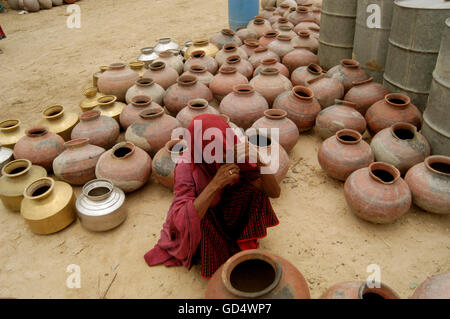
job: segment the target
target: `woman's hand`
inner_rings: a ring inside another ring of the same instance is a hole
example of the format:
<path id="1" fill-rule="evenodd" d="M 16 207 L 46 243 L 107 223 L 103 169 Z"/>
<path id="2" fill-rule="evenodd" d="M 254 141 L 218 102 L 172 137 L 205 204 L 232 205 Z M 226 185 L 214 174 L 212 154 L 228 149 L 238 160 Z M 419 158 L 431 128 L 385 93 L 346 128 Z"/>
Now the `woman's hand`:
<path id="1" fill-rule="evenodd" d="M 236 182 L 239 178 L 240 169 L 239 168 L 236 164 L 232 163 L 233 164 L 227 164 L 221 165 L 211 182 L 212 185 L 219 190 L 223 189 L 223 188 Z"/>
<path id="2" fill-rule="evenodd" d="M 236 144 L 234 149 L 235 159 L 236 163 L 242 163 L 247 162 L 248 159 L 250 163 L 256 164 L 258 167 L 262 166 L 268 166 L 270 163 L 270 159 L 265 157 L 259 152 L 257 147 L 249 142 L 247 137 L 241 139 L 241 143 Z"/>

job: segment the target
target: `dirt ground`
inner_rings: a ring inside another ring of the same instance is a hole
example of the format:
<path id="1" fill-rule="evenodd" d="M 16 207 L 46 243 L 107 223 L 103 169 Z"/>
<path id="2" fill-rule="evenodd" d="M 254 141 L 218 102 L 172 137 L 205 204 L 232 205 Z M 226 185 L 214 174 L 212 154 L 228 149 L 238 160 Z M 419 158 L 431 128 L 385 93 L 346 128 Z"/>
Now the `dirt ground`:
<path id="1" fill-rule="evenodd" d="M 65 6 L 23 15 L 13 10 L 0 15 L 0 23 L 8 38 L 0 42 L 0 47 L 4 52 L 0 57 L 0 119 L 19 118 L 28 127 L 37 121 L 43 108 L 51 104 L 62 104 L 69 110 L 79 112 L 78 104 L 82 97 L 82 90 L 90 85 L 92 74 L 102 65 L 120 61 L 128 62 L 137 58 L 141 47 L 152 45 L 158 37 L 171 36 L 180 44 L 187 40 L 205 37 L 227 26 L 227 2 L 222 0 L 84 0 L 77 3 L 81 6 L 81 29 L 69 29 L 66 25 Z M 307 279 L 313 298 L 318 298 L 325 289 L 334 283 L 350 280 L 365 280 L 369 274 L 365 271 L 369 264 L 378 264 L 381 268 L 381 278 L 404 298 L 410 297 L 416 285 L 432 275 L 450 271 L 450 254 L 449 217 L 431 215 L 413 207 L 409 213 L 392 225 L 373 225 L 358 219 L 348 210 L 343 193 L 343 184 L 327 177 L 319 166 L 316 156 L 321 140 L 313 132 L 302 135 L 291 154 L 291 168 L 282 186 L 282 196 L 272 202 L 281 224 L 270 230 L 267 238 L 261 240 L 261 247 L 287 259 L 299 269 Z M 97 298 L 102 297 L 111 298 L 203 298 L 208 281 L 201 278 L 198 265 L 189 271 L 183 267 L 169 268 L 162 266 L 149 268 L 142 257 L 158 241 L 160 229 L 172 199 L 172 192 L 159 185 L 153 178 L 145 188 L 128 195 L 126 202 L 129 216 L 125 223 L 116 229 L 103 233 L 93 233 L 83 229 L 78 221 L 59 233 L 48 236 L 39 236 L 30 232 L 19 214 L 8 211 L 0 204 L 0 297 L 33 298 Z M 70 263 L 81 266 L 81 289 L 66 288 L 67 267 Z"/>

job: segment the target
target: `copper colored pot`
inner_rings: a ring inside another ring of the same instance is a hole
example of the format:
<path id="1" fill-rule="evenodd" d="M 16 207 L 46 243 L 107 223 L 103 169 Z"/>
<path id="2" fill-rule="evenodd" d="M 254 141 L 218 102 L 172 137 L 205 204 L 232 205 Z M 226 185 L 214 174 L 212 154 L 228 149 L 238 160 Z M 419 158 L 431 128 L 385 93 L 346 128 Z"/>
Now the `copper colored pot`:
<path id="1" fill-rule="evenodd" d="M 192 53 L 191 57 L 187 59 L 184 65 L 184 71 L 187 71 L 193 65 L 201 65 L 207 68 L 208 72 L 209 72 L 214 75 L 218 70 L 218 66 L 219 68 L 217 61 L 212 57 L 207 55 L 204 51 L 199 50 L 192 52 Z"/>
<path id="2" fill-rule="evenodd" d="M 175 167 L 178 161 L 187 150 L 187 146 L 185 142 L 178 139 L 168 141 L 164 147 L 154 156 L 152 163 L 152 170 L 154 175 L 163 186 L 173 189 L 174 183 L 174 173 Z"/>
<path id="3" fill-rule="evenodd" d="M 350 59 L 342 59 L 340 65 L 335 66 L 328 71 L 327 74 L 328 77 L 338 79 L 344 86 L 345 92 L 348 92 L 353 86 L 353 82 L 363 81 L 369 78 L 365 72 L 361 67 L 360 69 L 360 64 L 358 61 Z"/>
<path id="4" fill-rule="evenodd" d="M 245 40 L 243 45 L 241 47 L 247 54 L 249 58 L 255 53 L 255 51 L 259 46 L 259 41 L 257 40 Z"/>
<path id="5" fill-rule="evenodd" d="M 153 101 L 151 97 L 146 95 L 137 95 L 132 98 L 130 103 L 123 109 L 119 117 L 119 121 L 122 128 L 125 130 L 132 124 L 139 119 L 139 113 L 144 110 L 153 109 L 159 109 L 161 106 Z"/>
<path id="6" fill-rule="evenodd" d="M 291 12 L 288 16 L 288 20 L 296 26 L 299 23 L 306 20 L 312 20 L 314 19 L 316 23 L 320 25 L 320 20 L 318 21 L 315 20 L 315 17 L 313 13 L 311 8 L 306 6 L 298 6 L 295 11 Z"/>
<path id="7" fill-rule="evenodd" d="M 214 34 L 209 38 L 209 42 L 215 45 L 220 49 L 226 44 L 231 43 L 235 43 L 238 45 L 242 45 L 242 40 L 237 36 L 233 30 L 229 29 L 223 29 L 219 32 Z"/>
<path id="8" fill-rule="evenodd" d="M 285 17 L 281 16 L 279 17 L 278 17 L 276 21 L 272 26 L 274 30 L 278 30 L 281 26 L 288 26 L 293 28 L 295 26 Z"/>
<path id="9" fill-rule="evenodd" d="M 319 46 L 319 42 L 316 38 L 312 36 L 311 32 L 307 30 L 300 30 L 298 33 L 298 37 L 294 38 L 292 41 L 292 45 L 306 48 L 312 52 L 312 53 L 317 54 Z"/>
<path id="10" fill-rule="evenodd" d="M 264 47 L 267 47 L 272 41 L 276 40 L 276 38 L 279 34 L 279 32 L 275 30 L 271 30 L 267 32 L 266 32 L 264 36 L 259 39 L 259 44 Z"/>
<path id="11" fill-rule="evenodd" d="M 158 58 L 154 60 L 154 62 L 159 61 L 165 62 L 167 66 L 172 68 L 177 71 L 178 74 L 182 74 L 184 65 L 183 61 L 183 57 L 179 56 L 179 52 L 176 48 L 173 52 L 173 50 L 166 50 L 158 53 Z"/>
<path id="12" fill-rule="evenodd" d="M 380 83 L 374 82 L 371 76 L 368 80 L 358 81 L 353 82 L 353 87 L 345 94 L 344 100 L 352 102 L 357 105 L 357 110 L 364 116 L 370 106 L 379 101 L 384 99 L 385 96 L 391 92 Z"/>
<path id="13" fill-rule="evenodd" d="M 248 23 L 247 28 L 256 32 L 258 36 L 258 38 L 262 37 L 264 34 L 272 29 L 271 23 L 266 19 L 264 17 L 256 16 L 255 18 Z"/>
<path id="14" fill-rule="evenodd" d="M 292 37 L 285 35 L 278 35 L 276 39 L 269 44 L 267 48 L 272 51 L 276 53 L 282 59 L 285 55 L 294 50 L 294 48 L 292 42 Z"/>
<path id="15" fill-rule="evenodd" d="M 319 65 L 320 63 L 317 55 L 313 53 L 306 48 L 300 47 L 294 47 L 294 49 L 283 57 L 282 62 L 289 70 L 291 73 L 299 67 L 303 66 L 307 66 L 313 63 Z"/>
<path id="16" fill-rule="evenodd" d="M 165 91 L 163 87 L 156 83 L 154 79 L 148 78 L 142 78 L 138 80 L 133 86 L 129 88 L 126 94 L 126 103 L 129 105 L 134 97 L 139 96 L 145 95 L 151 97 L 152 101 L 160 105 L 162 104 L 163 98 Z"/>
<path id="17" fill-rule="evenodd" d="M 238 84 L 248 84 L 248 80 L 245 76 L 238 72 L 235 67 L 221 67 L 218 74 L 216 74 L 210 83 L 209 87 L 213 94 L 216 99 L 220 101 L 228 94 L 233 91 L 233 87 Z"/>
<path id="18" fill-rule="evenodd" d="M 369 301 L 373 300 L 374 301 L 384 299 L 400 299 L 400 296 L 391 288 L 383 283 L 379 283 L 379 288 L 375 287 L 372 288 L 368 286 L 367 282 L 355 282 L 350 281 L 346 282 L 342 282 L 334 285 L 325 291 L 320 298 L 323 299 L 360 299 Z"/>
<path id="19" fill-rule="evenodd" d="M 209 87 L 209 83 L 210 83 L 214 76 L 209 72 L 205 66 L 199 65 L 192 65 L 189 69 L 182 74 L 185 75 L 191 75 L 196 77 L 198 81 Z"/>
<path id="20" fill-rule="evenodd" d="M 165 90 L 172 85 L 175 84 L 178 77 L 179 76 L 176 70 L 169 66 L 167 66 L 165 62 L 161 61 L 154 61 L 149 65 L 149 69 L 144 73 L 143 78 L 151 79 Z"/>
<path id="21" fill-rule="evenodd" d="M 311 33 L 311 31 L 315 33 L 316 31 L 320 31 L 320 26 L 312 20 L 306 20 L 299 23 L 294 27 L 293 31 L 297 33 L 302 30 L 309 30 Z"/>
<path id="22" fill-rule="evenodd" d="M 428 278 L 422 283 L 417 287 L 414 293 L 411 298 L 414 299 L 450 299 L 450 272 L 432 276 Z"/>
<path id="23" fill-rule="evenodd" d="M 316 64 L 312 63 L 307 66 L 302 66 L 297 68 L 292 72 L 291 77 L 291 81 L 293 85 L 298 86 L 296 85 L 306 86 L 308 81 L 318 77 L 322 75 L 323 71 L 321 67 Z"/>
<path id="24" fill-rule="evenodd" d="M 127 91 L 139 78 L 139 74 L 135 71 L 129 68 L 126 64 L 122 63 L 114 63 L 109 66 L 108 70 L 107 70 L 100 75 L 98 81 L 97 86 L 100 92 L 107 95 L 112 95 L 116 96 L 119 101 L 125 102 L 125 96 Z"/>
<path id="25" fill-rule="evenodd" d="M 235 67 L 237 71 L 243 75 L 249 80 L 252 78 L 254 69 L 252 65 L 248 60 L 244 59 L 237 55 L 233 55 L 228 57 L 223 65 L 223 67 Z"/>
<path id="26" fill-rule="evenodd" d="M 261 61 L 260 65 L 256 68 L 253 74 L 253 76 L 255 76 L 259 74 L 263 69 L 272 67 L 278 69 L 281 75 L 282 75 L 289 79 L 289 71 L 286 66 L 285 66 L 279 62 L 276 58 L 266 58 L 262 60 Z"/>
<path id="27" fill-rule="evenodd" d="M 277 60 L 277 63 L 281 61 L 279 56 L 274 52 L 269 50 L 265 47 L 258 47 L 249 58 L 249 62 L 251 63 L 254 68 L 257 68 L 261 63 L 263 59 L 266 59 L 273 58 Z"/>
<path id="28" fill-rule="evenodd" d="M 289 79 L 284 76 L 280 74 L 278 69 L 271 67 L 262 70 L 260 74 L 255 77 L 250 81 L 250 85 L 252 85 L 256 91 L 262 94 L 266 99 L 270 106 L 272 105 L 277 96 L 286 91 L 292 89 L 292 85 Z"/>
<path id="29" fill-rule="evenodd" d="M 258 35 L 254 30 L 248 29 L 245 27 L 241 27 L 236 30 L 236 36 L 238 36 L 241 40 L 243 42 L 246 40 L 256 40 L 258 39 Z"/>
<path id="30" fill-rule="evenodd" d="M 336 99 L 342 99 L 344 95 L 344 87 L 342 83 L 335 79 L 326 77 L 324 73 L 322 75 L 311 80 L 307 81 L 307 87 L 313 91 L 314 95 L 317 98 L 323 110 L 324 109 L 332 105 L 333 105 Z"/>
<path id="31" fill-rule="evenodd" d="M 195 117 L 202 114 L 219 114 L 219 112 L 213 107 L 209 105 L 205 99 L 194 99 L 189 101 L 186 107 L 184 108 L 177 114 L 176 119 L 180 122 L 181 126 L 187 128 Z"/>
<path id="32" fill-rule="evenodd" d="M 244 50 L 234 43 L 229 43 L 224 45 L 222 49 L 216 54 L 215 58 L 219 66 L 219 67 L 223 65 L 228 57 L 237 55 L 241 57 L 241 59 L 248 59 L 248 55 L 245 50 Z"/>

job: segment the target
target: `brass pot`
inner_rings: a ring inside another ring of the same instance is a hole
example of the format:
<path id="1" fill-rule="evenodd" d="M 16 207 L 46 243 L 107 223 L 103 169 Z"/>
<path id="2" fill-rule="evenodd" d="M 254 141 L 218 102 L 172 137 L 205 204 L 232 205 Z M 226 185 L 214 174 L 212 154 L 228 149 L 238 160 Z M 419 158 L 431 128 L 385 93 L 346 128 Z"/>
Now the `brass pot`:
<path id="1" fill-rule="evenodd" d="M 89 87 L 84 90 L 83 94 L 85 97 L 79 104 L 79 106 L 83 112 L 91 110 L 97 106 L 98 104 L 98 100 L 99 98 L 104 96 L 105 95 L 99 92 L 98 91 L 96 87 Z"/>
<path id="2" fill-rule="evenodd" d="M 72 188 L 69 184 L 60 181 L 56 181 L 48 177 L 44 177 L 34 181 L 28 185 L 23 194 L 24 198 L 21 205 L 21 214 L 29 226 L 31 231 L 38 234 L 51 234 L 60 231 L 72 223 L 76 217 L 75 204 L 76 198 Z"/>
<path id="3" fill-rule="evenodd" d="M 143 77 L 144 73 L 146 72 L 145 63 L 141 61 L 133 61 L 129 63 L 129 66 L 130 68 L 138 73 L 140 77 Z"/>
<path id="4" fill-rule="evenodd" d="M 219 50 L 218 47 L 213 44 L 209 43 L 209 41 L 207 40 L 198 40 L 193 42 L 193 44 L 189 47 L 187 49 L 185 54 L 185 58 L 186 60 L 191 56 L 192 52 L 197 51 L 204 51 L 206 55 L 210 56 L 215 57 L 215 56 Z"/>
<path id="5" fill-rule="evenodd" d="M 21 137 L 25 136 L 25 129 L 21 126 L 21 122 L 18 120 L 11 119 L 13 120 L 7 120 L 0 122 L 0 142 L 3 147 L 7 147 L 13 149 L 16 143 Z"/>
<path id="6" fill-rule="evenodd" d="M 101 112 L 101 115 L 107 116 L 112 118 L 119 122 L 119 118 L 120 114 L 126 105 L 126 104 L 123 103 L 118 101 L 116 96 L 112 95 L 106 95 L 104 96 L 99 98 L 98 100 L 98 104 L 96 108 L 97 109 Z"/>
<path id="7" fill-rule="evenodd" d="M 49 131 L 59 135 L 66 141 L 70 140 L 71 132 L 73 128 L 78 122 L 78 116 L 75 112 L 71 112 L 65 111 L 64 107 L 60 105 L 53 105 L 46 108 L 42 113 L 43 118 L 38 125 L 47 127 Z"/>
<path id="8" fill-rule="evenodd" d="M 99 78 L 102 73 L 108 69 L 108 66 L 100 66 L 100 71 L 95 72 L 93 75 L 93 86 L 96 87 L 97 87 L 97 83 Z"/>
<path id="9" fill-rule="evenodd" d="M 33 165 L 28 159 L 19 159 L 10 162 L 2 168 L 2 176 L 0 179 L 0 198 L 7 209 L 18 212 L 20 208 L 23 197 L 23 192 L 28 185 L 35 180 L 47 176 L 46 170 L 42 167 L 37 165 Z"/>

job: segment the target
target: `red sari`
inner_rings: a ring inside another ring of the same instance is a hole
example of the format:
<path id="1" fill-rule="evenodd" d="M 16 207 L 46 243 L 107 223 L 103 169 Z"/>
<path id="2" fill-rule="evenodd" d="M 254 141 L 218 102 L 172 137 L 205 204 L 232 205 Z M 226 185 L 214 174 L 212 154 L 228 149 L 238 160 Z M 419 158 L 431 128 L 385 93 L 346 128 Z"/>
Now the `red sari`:
<path id="1" fill-rule="evenodd" d="M 6 35 L 3 31 L 0 25 L 0 40 L 6 38 Z"/>

